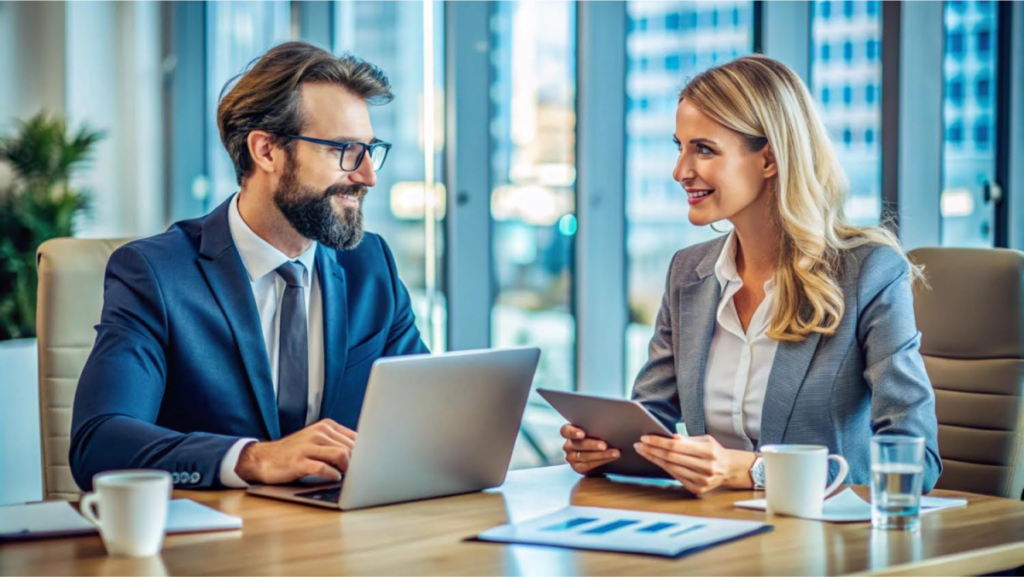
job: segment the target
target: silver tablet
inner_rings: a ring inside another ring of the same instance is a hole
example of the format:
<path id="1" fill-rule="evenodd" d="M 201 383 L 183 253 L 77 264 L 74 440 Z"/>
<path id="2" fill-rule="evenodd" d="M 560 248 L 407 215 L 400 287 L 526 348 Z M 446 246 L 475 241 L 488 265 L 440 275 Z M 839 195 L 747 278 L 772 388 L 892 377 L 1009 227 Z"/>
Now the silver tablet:
<path id="1" fill-rule="evenodd" d="M 612 448 L 620 449 L 620 459 L 591 471 L 596 474 L 614 474 L 653 477 L 671 477 L 666 472 L 637 453 L 632 446 L 645 434 L 651 434 L 671 437 L 672 433 L 641 404 L 630 400 L 599 397 L 546 389 L 537 389 L 538 393 L 572 425 L 582 428 L 589 437 L 603 440 Z"/>

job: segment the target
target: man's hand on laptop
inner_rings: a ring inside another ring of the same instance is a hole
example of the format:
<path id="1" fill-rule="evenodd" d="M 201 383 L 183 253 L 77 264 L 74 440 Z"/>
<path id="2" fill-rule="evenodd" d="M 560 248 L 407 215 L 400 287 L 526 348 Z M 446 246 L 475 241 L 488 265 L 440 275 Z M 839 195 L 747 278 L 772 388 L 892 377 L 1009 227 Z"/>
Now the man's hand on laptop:
<path id="1" fill-rule="evenodd" d="M 235 470 L 241 479 L 252 484 L 267 484 L 288 483 L 309 475 L 335 480 L 341 480 L 341 473 L 346 471 L 356 439 L 356 433 L 330 419 L 324 419 L 279 440 L 250 443 L 241 452 Z"/>

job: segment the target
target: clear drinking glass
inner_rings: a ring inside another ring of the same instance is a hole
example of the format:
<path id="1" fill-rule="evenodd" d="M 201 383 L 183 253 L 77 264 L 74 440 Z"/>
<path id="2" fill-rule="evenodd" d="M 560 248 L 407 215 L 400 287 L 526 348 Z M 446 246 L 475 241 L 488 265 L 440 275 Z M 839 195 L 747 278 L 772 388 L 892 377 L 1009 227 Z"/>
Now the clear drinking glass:
<path id="1" fill-rule="evenodd" d="M 920 528 L 920 504 L 922 489 L 924 461 L 924 438 L 901 435 L 878 435 L 871 438 L 871 486 L 872 524 L 873 528 L 914 531 Z"/>

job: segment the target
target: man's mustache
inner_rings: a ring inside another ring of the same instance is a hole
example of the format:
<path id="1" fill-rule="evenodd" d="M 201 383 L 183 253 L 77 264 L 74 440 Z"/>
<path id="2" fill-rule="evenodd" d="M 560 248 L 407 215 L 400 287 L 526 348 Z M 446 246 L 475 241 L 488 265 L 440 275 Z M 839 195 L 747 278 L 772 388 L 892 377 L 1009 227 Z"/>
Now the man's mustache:
<path id="1" fill-rule="evenodd" d="M 354 197 L 361 200 L 367 193 L 367 187 L 360 185 L 334 185 L 325 190 L 324 198 L 329 198 L 336 195 L 345 195 Z"/>

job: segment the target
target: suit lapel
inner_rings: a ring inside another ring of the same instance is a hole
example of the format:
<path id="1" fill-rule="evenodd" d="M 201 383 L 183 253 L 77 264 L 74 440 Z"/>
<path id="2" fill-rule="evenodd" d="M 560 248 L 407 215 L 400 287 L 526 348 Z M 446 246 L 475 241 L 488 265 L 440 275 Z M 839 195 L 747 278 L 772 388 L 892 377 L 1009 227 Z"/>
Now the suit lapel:
<path id="1" fill-rule="evenodd" d="M 268 438 L 276 439 L 281 437 L 270 365 L 259 317 L 252 294 L 249 278 L 230 233 L 227 211 L 230 204 L 230 198 L 203 220 L 199 265 L 232 330 L 267 431 Z"/>
<path id="2" fill-rule="evenodd" d="M 339 398 L 354 398 L 355 391 L 347 391 L 347 385 L 343 380 L 348 350 L 348 322 L 347 289 L 345 271 L 332 257 L 327 249 L 320 245 L 316 248 L 316 266 L 321 292 L 324 344 L 324 391 L 321 406 L 320 419 L 333 415 L 342 425 L 355 430 L 358 419 L 358 403 L 347 403 L 338 410 L 333 410 Z"/>
<path id="3" fill-rule="evenodd" d="M 696 283 L 680 288 L 680 324 L 685 334 L 693 336 L 681 339 L 677 346 L 677 350 L 680 360 L 677 380 L 680 391 L 681 409 L 690 436 L 705 435 L 704 402 L 704 381 L 711 340 L 714 332 L 717 304 L 722 290 L 716 277 L 710 276 Z"/>
<path id="4" fill-rule="evenodd" d="M 783 436 L 795 403 L 796 397 L 804 381 L 821 338 L 820 333 L 812 333 L 801 342 L 779 342 L 766 388 L 762 411 L 761 432 L 758 446 L 782 442 Z M 804 315 L 809 311 L 803 310 Z"/>
<path id="5" fill-rule="evenodd" d="M 709 353 L 715 326 L 717 309 L 721 294 L 721 287 L 714 273 L 715 264 L 725 246 L 727 237 L 723 237 L 719 242 L 711 246 L 708 253 L 695 269 L 697 280 L 679 289 L 680 327 L 685 334 L 693 336 L 681 340 L 675 347 L 678 358 L 677 380 L 683 417 L 690 435 L 706 435 L 704 412 L 704 384 Z M 821 337 L 820 333 L 813 333 L 801 342 L 780 342 L 773 363 L 765 393 L 762 415 L 759 446 L 781 442 L 798 393 L 809 369 Z M 801 314 L 807 315 L 809 305 L 805 304 Z"/>
<path id="6" fill-rule="evenodd" d="M 679 340 L 676 350 L 678 356 L 677 367 L 677 385 L 679 389 L 682 415 L 689 434 L 695 436 L 706 434 L 704 407 L 704 383 L 712 336 L 714 332 L 717 307 L 721 294 L 721 286 L 714 272 L 715 263 L 725 245 L 727 235 L 710 247 L 709 252 L 694 270 L 698 279 L 680 288 L 678 297 L 681 332 L 689 336 Z"/>

